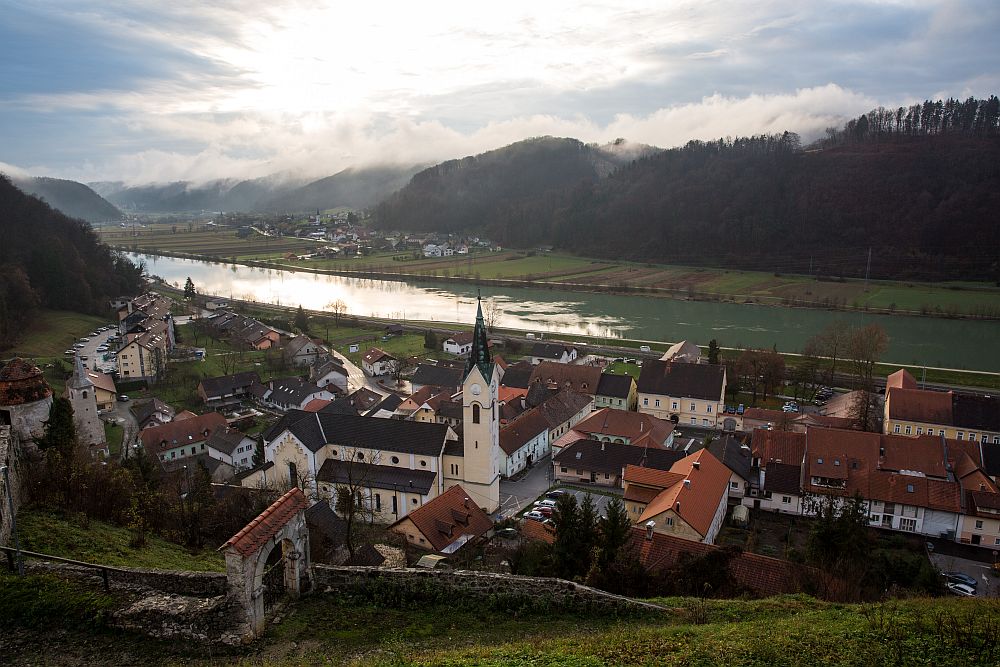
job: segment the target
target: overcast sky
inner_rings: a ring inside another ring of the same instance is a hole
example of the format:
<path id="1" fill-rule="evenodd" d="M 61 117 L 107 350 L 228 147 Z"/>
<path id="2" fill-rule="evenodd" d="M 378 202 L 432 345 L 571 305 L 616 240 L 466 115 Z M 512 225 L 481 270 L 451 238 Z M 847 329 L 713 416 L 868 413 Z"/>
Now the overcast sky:
<path id="1" fill-rule="evenodd" d="M 279 172 L 324 176 L 349 166 L 395 162 L 426 163 L 489 150 L 530 136 L 556 135 L 603 143 L 619 137 L 669 148 L 691 139 L 784 130 L 798 131 L 807 138 L 879 104 L 895 106 L 929 98 L 983 96 L 1000 91 L 1000 0 L 841 2 L 837 1 L 649 2 L 384 2 L 249 0 L 159 0 L 147 2 L 64 0 L 0 0 L 0 170 L 85 180 L 125 180 L 132 183 L 258 176 Z"/>

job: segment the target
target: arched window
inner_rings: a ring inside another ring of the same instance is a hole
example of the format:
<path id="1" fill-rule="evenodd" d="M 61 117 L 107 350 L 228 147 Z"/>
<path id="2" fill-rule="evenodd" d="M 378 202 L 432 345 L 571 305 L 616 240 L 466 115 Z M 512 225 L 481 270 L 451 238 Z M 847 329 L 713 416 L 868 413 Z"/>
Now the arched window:
<path id="1" fill-rule="evenodd" d="M 480 423 L 480 406 L 477 404 L 473 404 L 472 415 L 473 423 L 476 424 Z"/>
<path id="2" fill-rule="evenodd" d="M 88 395 L 87 391 L 85 389 L 82 393 L 82 397 L 83 399 L 87 399 Z"/>
<path id="3" fill-rule="evenodd" d="M 398 464 L 399 462 L 399 458 L 395 456 L 394 455 L 391 459 L 392 463 L 394 464 Z"/>
<path id="4" fill-rule="evenodd" d="M 357 458 L 360 460 L 364 460 L 364 453 L 362 452 L 357 452 Z"/>

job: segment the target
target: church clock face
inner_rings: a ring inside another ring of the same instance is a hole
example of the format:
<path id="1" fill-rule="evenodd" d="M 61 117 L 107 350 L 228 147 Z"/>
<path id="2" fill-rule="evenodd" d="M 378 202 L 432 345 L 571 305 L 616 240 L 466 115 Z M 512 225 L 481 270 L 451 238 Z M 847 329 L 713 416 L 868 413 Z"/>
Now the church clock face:
<path id="1" fill-rule="evenodd" d="M 474 383 L 471 387 L 471 393 L 476 396 L 480 395 L 481 393 L 481 388 L 479 384 L 478 383 Z"/>

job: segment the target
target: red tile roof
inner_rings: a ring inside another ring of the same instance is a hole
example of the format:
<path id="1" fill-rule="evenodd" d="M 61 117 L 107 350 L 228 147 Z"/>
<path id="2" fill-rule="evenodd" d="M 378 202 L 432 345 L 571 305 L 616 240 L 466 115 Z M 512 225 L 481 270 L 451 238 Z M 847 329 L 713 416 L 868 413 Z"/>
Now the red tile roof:
<path id="1" fill-rule="evenodd" d="M 317 412 L 331 403 L 332 401 L 325 399 L 321 399 L 317 398 L 311 400 L 302 407 L 305 412 Z"/>
<path id="2" fill-rule="evenodd" d="M 918 386 L 913 376 L 906 369 L 901 369 L 888 376 L 886 386 L 890 388 L 917 389 Z"/>
<path id="3" fill-rule="evenodd" d="M 470 497 L 468 493 L 459 485 L 455 485 L 446 491 L 393 524 L 397 526 L 408 519 L 424 536 L 435 551 L 441 552 L 465 534 L 480 537 L 492 528 L 493 521 Z"/>
<path id="4" fill-rule="evenodd" d="M 309 504 L 302 490 L 296 487 L 287 492 L 224 544 L 219 550 L 233 548 L 244 557 L 248 557 L 265 544 L 281 530 L 297 512 L 305 510 Z"/>
<path id="5" fill-rule="evenodd" d="M 372 348 L 364 355 L 363 359 L 364 363 L 373 364 L 384 358 L 395 359 L 392 355 L 378 348 Z"/>
<path id="6" fill-rule="evenodd" d="M 205 414 L 181 420 L 175 417 L 175 421 L 143 430 L 140 435 L 142 444 L 147 454 L 158 459 L 161 452 L 178 447 L 204 442 L 216 428 L 227 425 L 225 417 L 217 412 L 210 412 Z"/>
<path id="7" fill-rule="evenodd" d="M 601 408 L 576 424 L 574 430 L 591 435 L 628 438 L 630 445 L 663 447 L 675 427 L 672 422 L 660 419 L 647 414 L 625 410 Z"/>
<path id="8" fill-rule="evenodd" d="M 753 433 L 751 443 L 753 455 L 765 463 L 772 461 L 794 465 L 798 465 L 802 463 L 806 445 L 806 434 L 802 433 L 783 431 L 771 431 L 764 429 L 756 429 Z"/>
<path id="9" fill-rule="evenodd" d="M 917 422 L 948 425 L 952 424 L 953 418 L 952 406 L 954 401 L 952 392 L 944 392 L 916 389 L 889 387 L 886 400 L 889 404 L 889 419 Z"/>
<path id="10" fill-rule="evenodd" d="M 540 541 L 550 544 L 555 543 L 555 533 L 554 529 L 539 521 L 527 519 L 521 525 L 521 533 L 522 539 Z"/>

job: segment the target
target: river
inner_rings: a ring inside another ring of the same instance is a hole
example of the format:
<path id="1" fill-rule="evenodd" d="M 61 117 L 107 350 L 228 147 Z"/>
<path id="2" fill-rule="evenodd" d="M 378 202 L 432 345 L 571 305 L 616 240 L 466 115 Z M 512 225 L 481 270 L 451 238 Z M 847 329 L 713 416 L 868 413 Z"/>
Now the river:
<path id="1" fill-rule="evenodd" d="M 782 352 L 798 352 L 808 338 L 837 319 L 852 325 L 876 323 L 884 327 L 890 339 L 886 362 L 1000 372 L 1000 322 L 838 312 L 742 304 L 688 301 L 633 295 L 619 295 L 512 287 L 483 287 L 483 298 L 495 298 L 503 312 L 499 326 L 526 331 L 581 334 L 607 339 L 622 338 L 672 342 L 686 339 L 704 345 L 714 337 L 723 347 L 775 347 Z M 325 311 L 330 303 L 342 298 L 351 314 L 421 321 L 470 323 L 474 317 L 475 287 L 469 284 L 421 283 L 368 279 L 223 264 L 143 254 L 132 254 L 133 261 L 145 260 L 148 271 L 181 288 L 189 275 L 201 293 Z"/>

